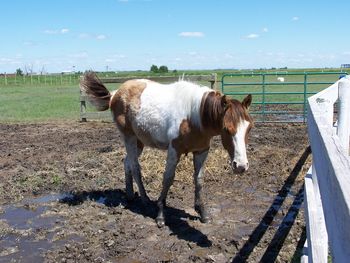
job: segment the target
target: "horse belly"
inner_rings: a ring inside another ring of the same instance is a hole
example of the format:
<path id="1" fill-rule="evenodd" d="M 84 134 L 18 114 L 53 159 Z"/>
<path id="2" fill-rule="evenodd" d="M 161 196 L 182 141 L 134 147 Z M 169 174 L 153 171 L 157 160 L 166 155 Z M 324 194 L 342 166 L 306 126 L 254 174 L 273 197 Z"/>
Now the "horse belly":
<path id="1" fill-rule="evenodd" d="M 167 149 L 170 143 L 169 136 L 169 129 L 170 128 L 166 127 L 166 122 L 160 118 L 155 118 L 153 113 L 152 117 L 151 115 L 139 113 L 137 117 L 135 122 L 133 126 L 135 134 L 142 143 L 147 146 L 160 149 Z"/>
<path id="2" fill-rule="evenodd" d="M 169 143 L 167 139 L 161 138 L 164 136 L 158 136 L 150 131 L 142 128 L 135 128 L 134 131 L 138 139 L 146 146 L 152 147 L 153 148 L 164 149 L 164 150 L 168 148 Z"/>

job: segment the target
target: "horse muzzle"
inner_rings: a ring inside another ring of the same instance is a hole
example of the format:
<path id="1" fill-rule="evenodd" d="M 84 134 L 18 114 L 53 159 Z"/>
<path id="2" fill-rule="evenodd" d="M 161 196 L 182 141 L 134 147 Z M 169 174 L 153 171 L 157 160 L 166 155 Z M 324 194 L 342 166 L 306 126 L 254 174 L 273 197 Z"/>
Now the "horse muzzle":
<path id="1" fill-rule="evenodd" d="M 233 161 L 232 164 L 232 169 L 235 174 L 241 174 L 248 170 L 249 166 L 249 165 L 248 161 L 247 163 L 240 163 L 238 164 L 237 162 Z"/>

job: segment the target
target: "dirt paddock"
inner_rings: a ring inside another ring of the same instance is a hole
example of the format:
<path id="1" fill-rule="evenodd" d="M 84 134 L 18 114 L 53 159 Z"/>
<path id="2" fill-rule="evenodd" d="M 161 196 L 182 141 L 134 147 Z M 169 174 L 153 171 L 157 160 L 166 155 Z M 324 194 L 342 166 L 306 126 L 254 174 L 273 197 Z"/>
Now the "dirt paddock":
<path id="1" fill-rule="evenodd" d="M 124 188 L 123 158 L 125 153 L 119 134 L 112 123 L 89 122 L 85 123 L 66 122 L 38 124 L 0 124 L 0 262 L 246 262 L 292 262 L 297 260 L 305 238 L 305 225 L 303 215 L 303 179 L 311 160 L 305 125 L 290 124 L 258 125 L 251 132 L 248 150 L 250 169 L 243 175 L 233 175 L 228 164 L 228 157 L 217 137 L 213 140 L 205 171 L 204 197 L 212 219 L 208 224 L 202 224 L 193 208 L 194 198 L 192 155 L 183 156 L 178 166 L 174 184 L 168 194 L 166 213 L 166 225 L 162 230 L 155 225 L 156 209 L 155 203 L 145 207 L 138 198 L 132 203 L 126 203 Z M 162 174 L 165 163 L 165 152 L 146 148 L 141 158 L 142 171 L 145 187 L 152 200 L 156 200 L 160 192 Z"/>

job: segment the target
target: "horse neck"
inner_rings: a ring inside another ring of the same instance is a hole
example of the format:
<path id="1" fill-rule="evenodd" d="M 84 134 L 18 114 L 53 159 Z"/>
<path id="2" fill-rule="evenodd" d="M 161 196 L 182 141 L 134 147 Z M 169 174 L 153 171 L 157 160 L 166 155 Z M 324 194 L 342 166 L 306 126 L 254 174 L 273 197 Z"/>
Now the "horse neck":
<path id="1" fill-rule="evenodd" d="M 203 97 L 202 99 L 200 113 L 201 117 L 202 129 L 210 131 L 211 132 L 213 136 L 218 135 L 220 134 L 223 126 L 223 120 L 224 110 L 221 104 L 221 95 L 219 92 L 211 91 L 212 92 L 207 92 Z"/>

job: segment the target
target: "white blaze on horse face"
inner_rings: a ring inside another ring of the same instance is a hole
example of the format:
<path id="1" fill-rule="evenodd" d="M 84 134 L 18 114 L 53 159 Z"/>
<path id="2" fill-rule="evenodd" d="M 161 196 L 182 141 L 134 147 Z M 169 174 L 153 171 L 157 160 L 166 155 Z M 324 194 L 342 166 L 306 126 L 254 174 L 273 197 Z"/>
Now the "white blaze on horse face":
<path id="1" fill-rule="evenodd" d="M 250 123 L 249 122 L 245 120 L 241 120 L 241 121 L 238 125 L 236 134 L 233 136 L 234 152 L 234 158 L 232 161 L 232 166 L 233 170 L 239 172 L 237 173 L 241 173 L 247 170 L 249 166 L 247 157 L 246 148 L 246 143 L 245 139 L 247 131 L 248 128 Z"/>

